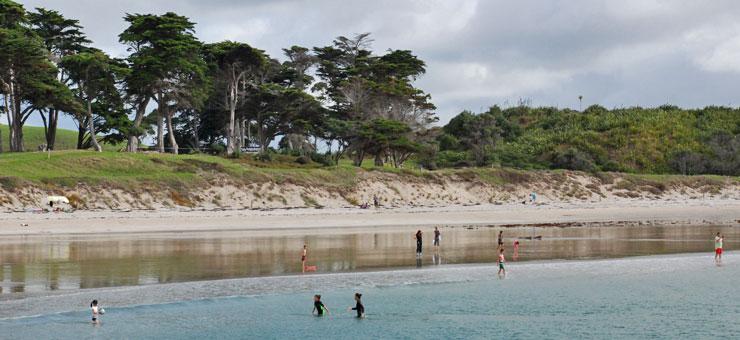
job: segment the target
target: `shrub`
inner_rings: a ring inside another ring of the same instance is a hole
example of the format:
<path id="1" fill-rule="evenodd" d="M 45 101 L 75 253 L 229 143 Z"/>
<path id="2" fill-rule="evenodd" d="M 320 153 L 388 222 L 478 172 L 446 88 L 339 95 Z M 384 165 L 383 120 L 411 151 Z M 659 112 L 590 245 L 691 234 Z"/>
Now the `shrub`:
<path id="1" fill-rule="evenodd" d="M 296 163 L 303 165 L 308 164 L 312 161 L 306 156 L 299 156 L 295 159 L 295 163 Z"/>
<path id="2" fill-rule="evenodd" d="M 563 152 L 559 151 L 554 154 L 552 159 L 552 163 L 555 168 L 559 168 L 583 171 L 594 171 L 596 168 L 591 157 L 587 154 L 575 148 L 569 148 Z"/>
<path id="3" fill-rule="evenodd" d="M 254 156 L 254 160 L 262 162 L 271 162 L 272 160 L 272 154 L 269 152 L 260 152 Z"/>
<path id="4" fill-rule="evenodd" d="M 314 162 L 318 163 L 324 166 L 330 166 L 334 165 L 334 161 L 331 154 L 327 152 L 328 153 L 320 153 L 314 152 L 310 154 L 310 159 Z"/>
<path id="5" fill-rule="evenodd" d="M 455 166 L 462 162 L 470 163 L 467 158 L 468 158 L 468 154 L 466 152 L 456 151 L 452 151 L 446 150 L 448 151 L 442 151 L 437 154 L 437 160 L 436 162 L 438 166 L 443 167 L 448 167 Z"/>

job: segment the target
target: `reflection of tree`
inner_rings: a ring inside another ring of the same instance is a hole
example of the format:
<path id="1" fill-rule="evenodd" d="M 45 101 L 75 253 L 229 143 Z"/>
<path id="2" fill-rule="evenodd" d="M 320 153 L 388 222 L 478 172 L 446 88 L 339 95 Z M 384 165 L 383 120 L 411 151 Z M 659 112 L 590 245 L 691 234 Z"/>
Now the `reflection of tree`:
<path id="1" fill-rule="evenodd" d="M 394 267 L 413 267 L 415 263 L 413 229 L 395 232 L 336 234 L 330 233 L 307 236 L 256 237 L 235 233 L 226 233 L 211 237 L 151 238 L 92 240 L 77 240 L 42 239 L 0 243 L 0 263 L 3 267 L 0 293 L 126 285 L 300 273 L 300 251 L 304 243 L 309 244 L 309 263 L 318 266 L 319 272 L 367 270 Z M 711 247 L 711 239 L 707 240 L 702 228 L 686 226 L 656 227 L 616 227 L 536 227 L 533 234 L 544 235 L 541 241 L 521 240 L 519 260 L 567 259 L 706 251 Z M 442 228 L 443 240 L 439 251 L 447 263 L 491 263 L 495 261 L 495 238 L 499 229 L 482 227 L 471 230 L 460 228 Z M 507 256 L 512 256 L 512 242 L 517 236 L 533 236 L 532 227 L 505 229 Z M 431 228 L 424 228 L 425 248 L 424 262 L 432 261 Z M 732 228 L 716 228 L 731 238 L 740 236 L 740 232 Z"/>

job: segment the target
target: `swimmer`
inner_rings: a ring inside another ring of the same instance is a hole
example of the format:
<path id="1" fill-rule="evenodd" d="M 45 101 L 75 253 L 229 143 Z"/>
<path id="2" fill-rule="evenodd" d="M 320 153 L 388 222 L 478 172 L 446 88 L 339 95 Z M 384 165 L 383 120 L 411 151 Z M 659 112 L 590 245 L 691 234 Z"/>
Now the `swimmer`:
<path id="1" fill-rule="evenodd" d="M 317 316 L 323 316 L 325 310 L 327 314 L 329 313 L 329 309 L 325 307 L 321 300 L 321 295 L 316 294 L 318 295 L 314 295 L 314 307 L 312 311 L 312 315 L 315 312 Z"/>
<path id="2" fill-rule="evenodd" d="M 356 304 L 357 305 L 353 308 L 351 307 L 348 309 L 349 311 L 354 310 L 357 312 L 357 318 L 364 318 L 365 314 L 364 306 L 363 305 L 361 301 L 362 294 L 358 293 L 355 293 L 354 297 Z"/>

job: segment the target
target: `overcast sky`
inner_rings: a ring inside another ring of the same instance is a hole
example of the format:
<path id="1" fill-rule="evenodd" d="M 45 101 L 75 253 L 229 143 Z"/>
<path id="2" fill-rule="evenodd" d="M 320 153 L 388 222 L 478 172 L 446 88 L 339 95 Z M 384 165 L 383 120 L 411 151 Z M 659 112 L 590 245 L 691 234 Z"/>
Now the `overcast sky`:
<path id="1" fill-rule="evenodd" d="M 583 94 L 583 105 L 600 104 L 607 107 L 654 106 L 668 103 L 685 107 L 740 104 L 740 1 L 583 0 L 544 1 L 428 0 L 407 1 L 397 0 L 351 1 L 347 0 L 277 0 L 271 1 L 207 0 L 22 0 L 27 9 L 39 6 L 58 10 L 68 17 L 79 19 L 96 46 L 116 56 L 126 56 L 125 47 L 119 44 L 117 35 L 125 28 L 123 13 L 163 13 L 171 10 L 196 22 L 197 35 L 202 41 L 237 40 L 265 50 L 273 56 L 281 56 L 281 48 L 296 45 L 312 47 L 329 45 L 335 36 L 371 32 L 375 40 L 373 49 L 380 53 L 388 49 L 410 49 L 427 63 L 427 74 L 418 80 L 417 85 L 431 94 L 443 123 L 463 109 L 479 111 L 494 104 L 513 105 L 520 98 L 528 98 L 535 105 L 578 108 L 578 96 Z"/>

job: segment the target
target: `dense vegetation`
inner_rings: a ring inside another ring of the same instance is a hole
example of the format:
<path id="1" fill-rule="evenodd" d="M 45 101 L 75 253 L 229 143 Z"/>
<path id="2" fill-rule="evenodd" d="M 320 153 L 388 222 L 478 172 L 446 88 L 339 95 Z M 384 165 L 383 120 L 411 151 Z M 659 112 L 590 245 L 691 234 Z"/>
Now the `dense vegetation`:
<path id="1" fill-rule="evenodd" d="M 210 151 L 236 156 L 245 148 L 260 149 L 260 159 L 270 159 L 269 144 L 280 138 L 282 147 L 309 159 L 309 155 L 325 164 L 335 163 L 347 155 L 359 166 L 367 156 L 373 156 L 375 164 L 381 166 L 388 161 L 399 167 L 424 144 L 432 141 L 426 132 L 436 120 L 429 95 L 412 85 L 415 79 L 425 73 L 425 63 L 407 50 L 390 50 L 381 55 L 373 53 L 369 34 L 336 38 L 331 45 L 310 48 L 294 46 L 284 49 L 283 62 L 246 43 L 229 41 L 204 43 L 195 38 L 195 24 L 185 17 L 175 14 L 127 14 L 124 18 L 128 26 L 119 36 L 119 41 L 128 47 L 129 55 L 123 59 L 112 58 L 92 45 L 77 20 L 65 18 L 59 12 L 42 8 L 30 12 L 12 0 L 0 0 L 0 105 L 10 127 L 8 149 L 15 152 L 27 150 L 22 128 L 30 115 L 39 114 L 45 125 L 46 148 L 55 149 L 58 117 L 63 113 L 75 120 L 79 128 L 78 148 L 102 150 L 100 141 L 114 143 L 126 142 L 128 152 L 140 151 L 142 139 L 154 136 L 154 151 L 172 153 Z M 326 145 L 327 155 L 316 155 L 320 145 Z"/>
<path id="2" fill-rule="evenodd" d="M 13 152 L 36 150 L 40 144 L 49 149 L 63 149 L 67 135 L 56 128 L 61 115 L 72 117 L 78 127 L 75 148 L 102 150 L 107 143 L 133 153 L 147 148 L 161 153 L 215 153 L 237 158 L 244 150 L 259 150 L 256 160 L 269 161 L 278 153 L 291 156 L 297 164 L 336 165 L 348 160 L 360 167 L 369 158 L 374 165 L 401 168 L 411 163 L 429 168 L 497 165 L 521 168 L 560 168 L 589 171 L 740 175 L 740 111 L 720 106 L 688 111 L 677 107 L 606 109 L 595 105 L 582 112 L 567 109 L 518 107 L 503 109 L 495 106 L 483 113 L 463 112 L 442 128 L 433 126 L 437 119 L 430 95 L 415 86 L 414 81 L 425 73 L 426 65 L 409 50 L 389 50 L 380 55 L 372 52 L 370 34 L 336 38 L 330 45 L 314 47 L 290 46 L 279 59 L 243 42 L 228 41 L 205 43 L 196 39 L 193 21 L 176 14 L 125 14 L 126 29 L 119 34 L 119 41 L 128 48 L 129 55 L 122 59 L 113 58 L 93 46 L 77 20 L 65 18 L 58 11 L 37 8 L 31 12 L 12 0 L 0 0 L 0 116 L 5 116 L 9 129 L 3 135 L 9 142 L 0 146 Z M 44 123 L 43 142 L 25 133 L 26 119 L 37 113 Z M 153 146 L 141 145 L 144 140 L 154 140 Z M 278 151 L 271 147 L 278 140 Z"/>
<path id="3" fill-rule="evenodd" d="M 565 109 L 517 107 L 503 110 L 495 106 L 480 114 L 464 112 L 455 117 L 443 129 L 443 134 L 438 138 L 441 152 L 433 159 L 437 166 L 499 165 L 523 168 L 561 168 L 588 171 L 621 171 L 625 172 L 740 175 L 740 110 L 723 107 L 710 107 L 694 110 L 687 110 L 668 105 L 655 108 L 629 108 L 608 110 L 599 106 L 591 106 L 583 112 Z"/>

